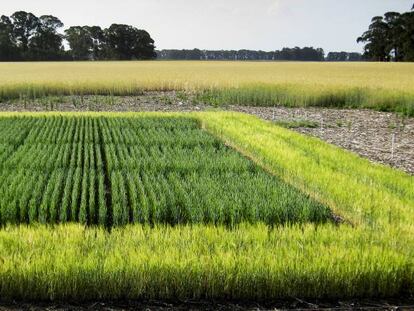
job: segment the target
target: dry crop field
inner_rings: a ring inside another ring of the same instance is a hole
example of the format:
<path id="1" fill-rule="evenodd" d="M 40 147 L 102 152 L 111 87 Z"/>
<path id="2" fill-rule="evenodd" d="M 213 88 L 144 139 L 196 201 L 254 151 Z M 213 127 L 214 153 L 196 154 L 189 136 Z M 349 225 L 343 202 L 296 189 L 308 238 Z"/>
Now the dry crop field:
<path id="1" fill-rule="evenodd" d="M 410 116 L 414 115 L 414 64 L 410 63 L 312 63 L 290 62 L 236 62 L 178 61 L 116 62 L 0 63 L 0 100 L 5 101 L 15 99 L 23 101 L 46 96 L 79 95 L 135 95 L 145 91 L 158 91 L 181 90 L 197 93 L 200 100 L 217 105 L 229 103 L 243 105 L 270 106 L 279 105 L 296 106 L 347 107 L 355 108 L 360 107 L 388 111 L 395 111 Z"/>
<path id="2" fill-rule="evenodd" d="M 183 113 L 56 112 L 0 112 L 0 296 L 2 301 L 114 301 L 143 300 L 182 301 L 213 300 L 266 302 L 281 299 L 411 298 L 414 292 L 414 176 L 371 162 L 345 150 L 246 114 L 216 111 Z M 413 64 L 355 64 L 199 62 L 90 62 L 84 63 L 0 63 L 0 97 L 2 101 L 25 102 L 44 97 L 103 95 L 132 95 L 151 90 L 177 90 L 191 92 L 210 104 L 313 106 L 336 107 L 361 107 L 399 112 L 409 116 L 413 114 L 414 82 Z"/>

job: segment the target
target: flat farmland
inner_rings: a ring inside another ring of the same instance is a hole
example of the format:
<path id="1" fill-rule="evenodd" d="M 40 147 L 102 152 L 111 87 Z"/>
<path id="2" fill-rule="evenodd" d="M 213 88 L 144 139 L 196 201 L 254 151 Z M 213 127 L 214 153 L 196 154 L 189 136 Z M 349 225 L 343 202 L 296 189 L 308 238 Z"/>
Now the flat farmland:
<path id="1" fill-rule="evenodd" d="M 211 224 L 232 227 L 244 222 L 251 223 L 261 222 L 271 226 L 287 223 L 326 222 L 330 216 L 330 210 L 267 172 L 200 128 L 200 123 L 193 119 L 182 117 L 109 118 L 77 115 L 69 117 L 56 116 L 44 117 L 0 118 L 0 160 L 1 164 L 0 217 L 2 224 L 35 223 L 55 223 L 78 222 L 89 225 L 118 226 L 135 223 L 152 225 L 159 224 L 177 225 L 182 224 Z"/>
<path id="2" fill-rule="evenodd" d="M 229 1 L 100 1 L 98 11 L 95 1 L 65 3 L 45 0 L 24 6 L 23 0 L 2 2 L 5 15 L 0 15 L 0 311 L 7 310 L 250 310 L 401 310 L 414 310 L 414 13 L 413 0 L 371 1 L 371 6 L 358 1 L 325 1 L 323 6 L 305 0 Z"/>
<path id="3" fill-rule="evenodd" d="M 147 299 L 185 301 L 189 300 L 268 301 L 297 297 L 301 299 L 389 298 L 411 297 L 414 286 L 414 246 L 412 221 L 414 214 L 413 177 L 385 166 L 373 164 L 353 154 L 314 138 L 304 136 L 249 115 L 229 112 L 175 113 L 1 113 L 1 220 L 4 227 L 0 231 L 0 295 L 4 301 L 118 301 Z"/>
<path id="4" fill-rule="evenodd" d="M 364 108 L 397 112 L 410 116 L 414 115 L 413 99 L 414 95 L 414 65 L 410 63 L 320 63 L 280 62 L 251 62 L 165 61 L 153 62 L 141 61 L 137 62 L 88 62 L 0 63 L 0 101 L 19 100 L 21 103 L 48 96 L 79 95 L 136 95 L 146 91 L 183 91 L 197 94 L 197 101 L 217 105 L 234 104 L 256 106 L 271 106 L 280 105 L 292 107 L 303 107 L 314 106 L 319 107 Z"/>

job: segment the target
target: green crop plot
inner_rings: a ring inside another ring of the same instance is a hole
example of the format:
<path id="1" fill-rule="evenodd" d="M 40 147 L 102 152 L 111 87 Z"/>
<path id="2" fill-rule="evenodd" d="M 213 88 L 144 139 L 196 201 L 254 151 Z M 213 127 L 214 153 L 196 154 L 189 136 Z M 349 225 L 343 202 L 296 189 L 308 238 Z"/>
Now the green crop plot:
<path id="1" fill-rule="evenodd" d="M 168 118 L 156 117 L 126 118 L 82 116 L 72 117 L 53 116 L 38 118 L 4 118 L 0 120 L 0 218 L 2 224 L 33 223 L 54 223 L 77 222 L 90 225 L 121 226 L 129 223 L 152 224 L 210 224 L 232 226 L 245 222 L 250 223 L 262 222 L 271 226 L 286 223 L 325 222 L 330 218 L 330 210 L 262 169 L 200 128 L 196 120 L 180 117 Z"/>
<path id="2" fill-rule="evenodd" d="M 369 161 L 315 138 L 305 136 L 248 115 L 228 112 L 188 113 L 90 113 L 0 114 L 0 207 L 2 227 L 0 231 L 0 296 L 2 301 L 103 301 L 149 299 L 175 301 L 201 300 L 272 301 L 280 299 L 410 298 L 414 292 L 414 177 L 401 172 Z M 345 221 L 341 225 L 330 221 L 331 212 Z"/>

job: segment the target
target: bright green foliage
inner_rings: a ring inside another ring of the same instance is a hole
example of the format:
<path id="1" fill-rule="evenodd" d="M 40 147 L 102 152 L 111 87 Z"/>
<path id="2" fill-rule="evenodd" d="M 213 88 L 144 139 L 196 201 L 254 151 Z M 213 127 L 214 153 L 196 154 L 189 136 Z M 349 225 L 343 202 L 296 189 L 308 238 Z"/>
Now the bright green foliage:
<path id="1" fill-rule="evenodd" d="M 153 227 L 137 225 L 113 229 L 109 235 L 103 228 L 85 228 L 79 225 L 72 224 L 52 227 L 8 227 L 0 231 L 0 294 L 2 300 L 35 301 L 54 300 L 85 301 L 154 299 L 158 300 L 221 299 L 227 300 L 268 301 L 295 297 L 306 299 L 341 299 L 409 297 L 414 293 L 414 266 L 413 229 L 402 237 L 396 228 L 378 232 L 357 227 L 327 225 L 319 226 L 309 224 L 277 227 L 272 230 L 263 225 L 242 225 L 232 230 L 208 225 L 178 226 L 157 226 Z"/>
<path id="2" fill-rule="evenodd" d="M 86 225 L 124 226 L 129 223 L 178 225 L 201 223 L 234 226 L 244 222 L 254 223 L 262 222 L 272 226 L 287 223 L 326 222 L 330 216 L 329 209 L 263 170 L 201 129 L 198 122 L 192 118 L 174 117 L 111 118 L 87 116 L 69 117 L 42 117 L 0 118 L 1 151 L 8 156 L 2 160 L 0 181 L 5 185 L 1 188 L 0 205 L 0 223 L 50 223 L 79 222 Z M 26 136 L 8 136 L 8 133 L 15 133 L 19 128 Z M 27 130 L 19 125 L 31 126 Z"/>

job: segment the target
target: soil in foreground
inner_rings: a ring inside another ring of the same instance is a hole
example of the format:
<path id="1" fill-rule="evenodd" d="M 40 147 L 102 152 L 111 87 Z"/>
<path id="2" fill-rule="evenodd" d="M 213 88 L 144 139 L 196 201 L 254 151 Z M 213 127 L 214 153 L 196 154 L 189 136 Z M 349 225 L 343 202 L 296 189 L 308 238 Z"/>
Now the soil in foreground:
<path id="1" fill-rule="evenodd" d="M 369 311 L 374 310 L 414 310 L 414 300 L 358 300 L 336 301 L 306 301 L 298 299 L 293 299 L 289 301 L 278 301 L 265 304 L 255 303 L 247 303 L 219 301 L 212 302 L 204 301 L 171 302 L 155 301 L 135 301 L 113 302 L 92 302 L 83 304 L 71 303 L 44 303 L 42 304 L 22 303 L 0 304 L 0 311 L 15 311 L 19 310 L 36 311 L 44 310 L 57 311 L 64 311 L 68 310 L 81 311 L 118 311 L 127 310 L 167 311 L 170 310 L 176 311 L 183 310 L 194 310 L 211 311 L 216 310 L 220 311 L 235 310 L 253 310 L 257 311 L 272 310 L 292 310 L 296 311 L 303 310 L 309 311 L 310 310 L 342 311 L 355 310 Z"/>

